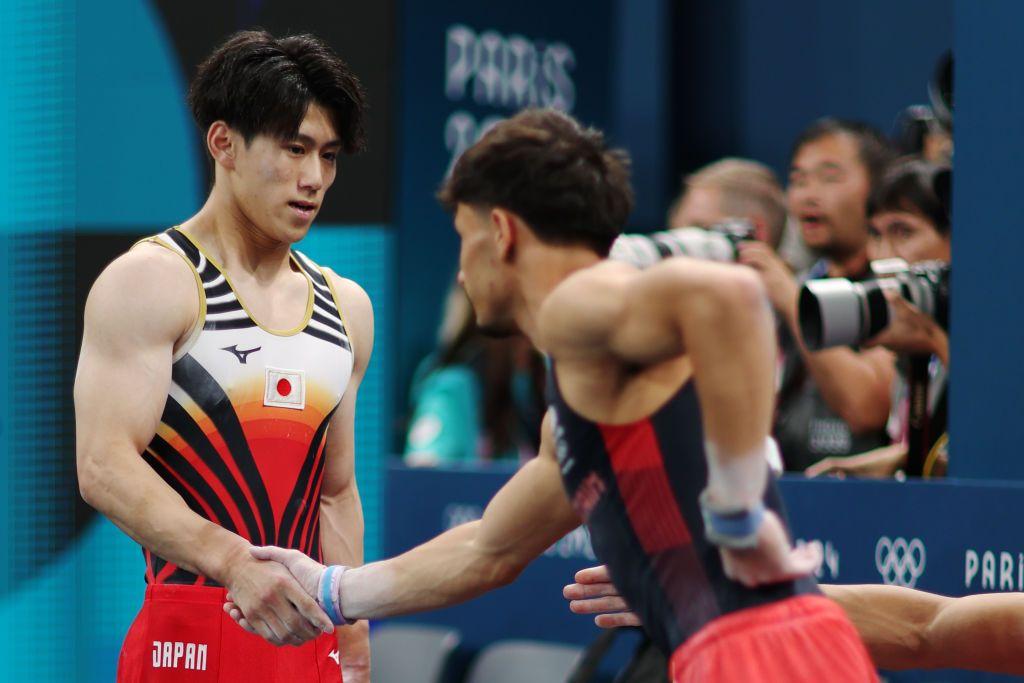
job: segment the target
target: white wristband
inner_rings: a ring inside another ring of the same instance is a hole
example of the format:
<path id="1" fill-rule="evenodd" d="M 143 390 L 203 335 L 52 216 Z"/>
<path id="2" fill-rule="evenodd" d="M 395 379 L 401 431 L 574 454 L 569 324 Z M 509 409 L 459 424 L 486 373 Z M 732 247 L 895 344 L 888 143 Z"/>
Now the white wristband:
<path id="1" fill-rule="evenodd" d="M 749 453 L 722 458 L 716 445 L 709 441 L 705 442 L 708 476 L 707 485 L 701 499 L 710 509 L 727 512 L 752 508 L 761 503 L 769 477 L 769 462 L 773 454 L 777 457 L 778 450 L 769 436 L 760 447 Z"/>

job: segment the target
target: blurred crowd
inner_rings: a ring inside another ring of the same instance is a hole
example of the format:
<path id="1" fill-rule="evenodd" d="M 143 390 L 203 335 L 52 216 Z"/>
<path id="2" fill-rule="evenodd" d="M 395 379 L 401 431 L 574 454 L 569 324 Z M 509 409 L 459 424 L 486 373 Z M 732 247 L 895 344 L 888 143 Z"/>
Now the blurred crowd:
<path id="1" fill-rule="evenodd" d="M 946 416 L 949 359 L 947 292 L 923 309 L 905 287 L 884 284 L 920 277 L 930 291 L 940 286 L 915 272 L 950 272 L 952 127 L 951 60 L 944 58 L 930 87 L 931 105 L 907 107 L 890 136 L 865 123 L 830 117 L 811 122 L 793 142 L 785 186 L 768 166 L 751 159 L 724 158 L 686 175 L 666 215 L 666 225 L 654 235 L 621 237 L 611 255 L 643 265 L 676 254 L 735 261 L 758 271 L 777 320 L 778 346 L 777 400 L 774 433 L 786 470 L 814 476 L 943 476 L 948 462 Z M 536 453 L 538 429 L 543 412 L 544 361 L 523 339 L 489 339 L 477 331 L 466 296 L 453 284 L 439 334 L 437 350 L 422 362 L 413 383 L 404 458 L 411 465 L 527 459 Z M 838 278 L 865 303 L 864 291 L 875 287 L 884 298 L 884 326 L 838 344 L 808 338 L 803 303 L 810 282 Z M 695 228 L 719 236 L 704 243 Z"/>

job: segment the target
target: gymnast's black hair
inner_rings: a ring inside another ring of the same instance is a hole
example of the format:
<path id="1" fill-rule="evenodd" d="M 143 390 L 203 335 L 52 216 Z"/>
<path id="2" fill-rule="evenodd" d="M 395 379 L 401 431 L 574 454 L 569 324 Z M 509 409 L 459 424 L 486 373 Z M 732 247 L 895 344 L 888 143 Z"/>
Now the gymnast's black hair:
<path id="1" fill-rule="evenodd" d="M 196 122 L 204 134 L 214 122 L 220 120 L 241 133 L 247 145 L 256 135 L 263 134 L 282 140 L 289 140 L 295 137 L 311 103 L 316 103 L 327 111 L 341 142 L 342 151 L 350 154 L 364 150 L 366 142 L 364 127 L 365 96 L 361 83 L 346 63 L 322 40 L 309 33 L 278 38 L 263 30 L 248 30 L 233 34 L 201 63 L 189 89 L 188 102 Z"/>

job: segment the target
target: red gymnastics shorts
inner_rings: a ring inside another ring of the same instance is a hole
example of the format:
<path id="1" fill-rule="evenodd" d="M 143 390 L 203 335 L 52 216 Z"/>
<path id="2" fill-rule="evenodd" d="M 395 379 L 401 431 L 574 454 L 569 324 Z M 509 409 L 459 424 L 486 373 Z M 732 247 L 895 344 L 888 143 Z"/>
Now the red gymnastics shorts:
<path id="1" fill-rule="evenodd" d="M 877 683 L 877 672 L 857 632 L 840 607 L 827 598 L 816 595 L 806 595 L 728 614 L 712 621 L 677 649 L 670 660 L 670 679 L 676 683 Z"/>
<path id="2" fill-rule="evenodd" d="M 226 592 L 225 588 L 179 585 L 151 585 L 147 587 L 144 603 L 125 639 L 120 656 L 117 683 L 342 683 L 336 637 L 332 634 L 325 634 L 299 647 L 285 646 L 277 647 L 242 629 L 223 610 Z"/>

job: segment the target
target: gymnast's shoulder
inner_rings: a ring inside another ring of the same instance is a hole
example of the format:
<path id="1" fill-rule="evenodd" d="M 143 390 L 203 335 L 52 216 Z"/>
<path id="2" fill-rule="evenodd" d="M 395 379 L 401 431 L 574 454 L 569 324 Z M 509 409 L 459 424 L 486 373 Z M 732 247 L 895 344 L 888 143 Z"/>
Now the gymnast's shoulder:
<path id="1" fill-rule="evenodd" d="M 545 299 L 537 312 L 537 342 L 542 349 L 550 353 L 569 348 L 577 350 L 597 349 L 606 343 L 615 327 L 627 310 L 629 285 L 641 271 L 629 264 L 606 260 L 574 272 L 558 284 Z"/>
<path id="2" fill-rule="evenodd" d="M 175 337 L 194 323 L 200 308 L 200 292 L 194 271 L 186 261 L 174 252 L 153 243 L 143 242 L 113 260 L 100 274 L 92 286 L 86 302 L 85 323 L 87 328 L 99 325 L 120 329 L 126 327 L 142 332 L 161 333 Z"/>

